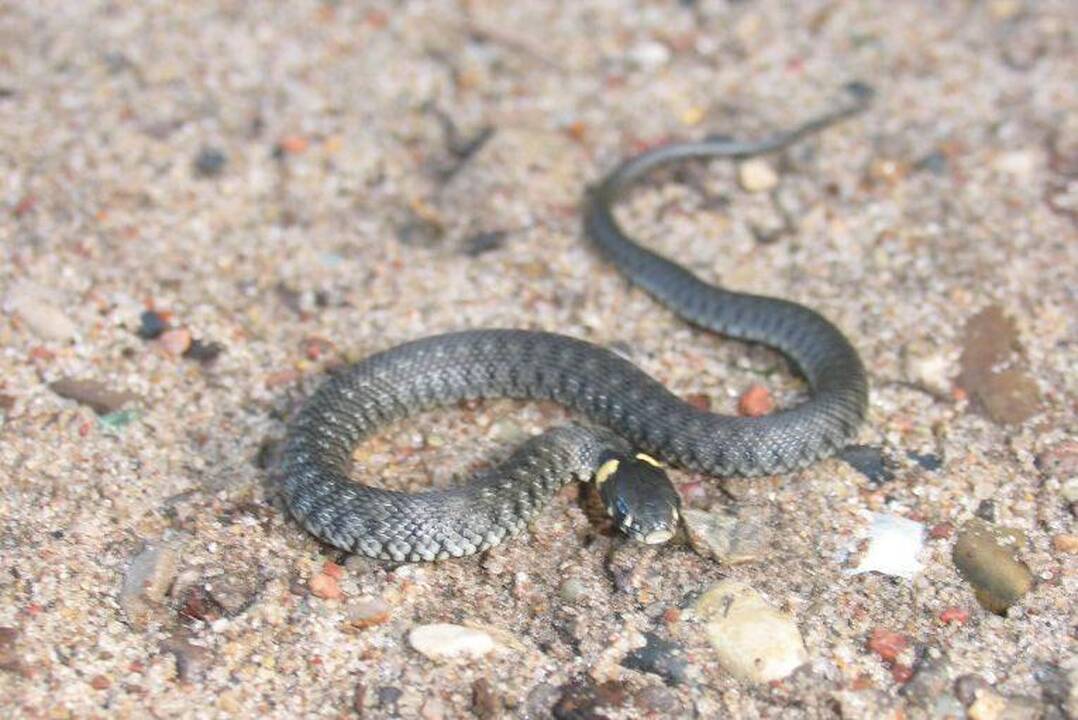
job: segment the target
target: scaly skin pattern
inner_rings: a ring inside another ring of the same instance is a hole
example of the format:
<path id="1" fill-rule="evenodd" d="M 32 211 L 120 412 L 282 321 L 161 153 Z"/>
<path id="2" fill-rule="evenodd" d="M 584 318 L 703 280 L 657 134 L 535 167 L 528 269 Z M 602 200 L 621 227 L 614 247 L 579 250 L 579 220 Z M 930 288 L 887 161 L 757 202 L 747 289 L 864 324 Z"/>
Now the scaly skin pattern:
<path id="1" fill-rule="evenodd" d="M 284 495 L 290 511 L 312 534 L 339 548 L 393 561 L 434 560 L 482 552 L 524 527 L 566 482 L 591 479 L 605 452 L 642 450 L 671 465 L 716 476 L 773 474 L 800 469 L 841 449 L 857 430 L 866 413 L 868 389 L 864 368 L 853 346 L 833 324 L 809 308 L 784 300 L 728 291 L 703 282 L 682 267 L 635 244 L 618 226 L 611 208 L 626 188 L 656 166 L 693 157 L 742 157 L 778 149 L 859 109 L 864 104 L 832 113 L 772 139 L 750 144 L 719 140 L 664 146 L 627 162 L 590 193 L 584 212 L 585 231 L 609 262 L 687 321 L 725 336 L 771 345 L 792 360 L 808 381 L 813 395 L 800 405 L 761 417 L 723 416 L 691 407 L 626 359 L 595 345 L 559 334 L 503 329 L 474 330 L 434 336 L 403 344 L 367 358 L 327 381 L 311 398 L 291 425 L 282 460 Z M 426 409 L 478 397 L 551 399 L 587 417 L 595 426 L 573 424 L 547 431 L 523 444 L 499 467 L 477 474 L 461 487 L 410 494 L 365 486 L 349 479 L 351 453 L 358 443 L 387 424 Z M 859 87 L 854 93 L 862 104 L 867 98 Z"/>

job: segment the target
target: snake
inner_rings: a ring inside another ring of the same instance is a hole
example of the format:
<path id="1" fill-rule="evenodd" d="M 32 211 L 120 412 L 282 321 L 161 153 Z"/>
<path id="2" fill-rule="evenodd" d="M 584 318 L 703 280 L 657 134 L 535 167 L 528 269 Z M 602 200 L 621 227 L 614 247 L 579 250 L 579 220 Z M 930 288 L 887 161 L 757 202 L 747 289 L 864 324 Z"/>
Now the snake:
<path id="1" fill-rule="evenodd" d="M 760 416 L 723 415 L 684 401 L 629 360 L 607 348 L 558 333 L 515 329 L 471 329 L 421 338 L 375 353 L 330 376 L 306 401 L 289 424 L 281 457 L 282 496 L 289 512 L 311 534 L 336 548 L 376 559 L 400 562 L 434 561 L 484 552 L 528 526 L 562 487 L 571 482 L 593 483 L 613 524 L 633 540 L 656 546 L 674 537 L 682 522 L 679 495 L 667 472 L 668 466 L 718 477 L 771 475 L 795 471 L 839 452 L 857 432 L 867 412 L 868 384 L 863 362 L 847 337 L 819 312 L 789 300 L 732 291 L 705 282 L 679 264 L 639 245 L 619 225 L 613 209 L 628 189 L 660 167 L 683 161 L 719 158 L 739 160 L 784 149 L 795 142 L 867 107 L 873 92 L 867 85 L 851 82 L 844 102 L 795 128 L 758 141 L 739 141 L 719 136 L 658 146 L 623 162 L 586 193 L 582 211 L 584 232 L 602 256 L 628 279 L 693 326 L 727 337 L 768 346 L 783 354 L 808 383 L 808 397 L 801 403 Z M 361 441 L 418 412 L 467 400 L 495 397 L 553 401 L 584 417 L 526 439 L 499 465 L 477 471 L 455 486 L 410 493 L 353 481 L 353 454 Z"/>

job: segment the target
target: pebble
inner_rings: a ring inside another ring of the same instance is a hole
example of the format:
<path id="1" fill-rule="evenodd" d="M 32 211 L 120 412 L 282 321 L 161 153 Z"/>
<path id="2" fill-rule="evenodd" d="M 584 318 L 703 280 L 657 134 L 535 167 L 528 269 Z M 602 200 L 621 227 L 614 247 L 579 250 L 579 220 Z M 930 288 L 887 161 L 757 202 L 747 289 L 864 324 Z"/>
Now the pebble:
<path id="1" fill-rule="evenodd" d="M 152 310 L 147 310 L 140 314 L 140 326 L 136 334 L 141 338 L 147 340 L 155 339 L 168 329 L 169 325 L 167 317 L 162 314 Z"/>
<path id="2" fill-rule="evenodd" d="M 473 712 L 479 720 L 494 720 L 501 717 L 503 712 L 501 699 L 494 692 L 490 683 L 486 678 L 479 678 L 472 685 L 472 708 Z"/>
<path id="3" fill-rule="evenodd" d="M 889 576 L 911 579 L 919 573 L 923 567 L 918 557 L 924 547 L 925 529 L 923 524 L 894 515 L 877 513 L 869 513 L 870 523 L 868 548 L 857 567 L 850 572 L 854 574 L 877 572 Z"/>
<path id="4" fill-rule="evenodd" d="M 998 424 L 1019 424 L 1040 410 L 1041 401 L 1039 390 L 1035 381 L 1028 373 L 1028 363 L 1018 350 L 1020 346 L 1016 324 L 1005 313 L 1002 307 L 991 305 L 970 318 L 965 329 L 958 384 L 969 394 L 977 409 Z"/>
<path id="5" fill-rule="evenodd" d="M 1052 537 L 1052 545 L 1053 549 L 1059 552 L 1067 554 L 1078 554 L 1078 535 L 1066 534 L 1058 534 Z"/>
<path id="6" fill-rule="evenodd" d="M 322 599 L 331 600 L 339 600 L 345 596 L 339 585 L 338 579 L 331 574 L 323 572 L 322 573 L 312 576 L 308 583 L 308 588 L 313 595 Z"/>
<path id="7" fill-rule="evenodd" d="M 909 638 L 881 627 L 876 627 L 868 639 L 867 647 L 886 662 L 893 663 L 897 660 L 898 656 L 909 647 Z"/>
<path id="8" fill-rule="evenodd" d="M 391 613 L 389 605 L 379 598 L 364 598 L 357 601 L 349 607 L 347 618 L 347 624 L 350 629 L 357 630 L 362 630 L 387 623 L 390 619 Z"/>
<path id="9" fill-rule="evenodd" d="M 1018 559 L 1017 552 L 1026 542 L 1025 534 L 1020 530 L 997 527 L 977 518 L 972 518 L 960 528 L 952 553 L 952 559 L 960 575 L 974 588 L 976 596 L 981 605 L 995 613 L 1002 614 L 1033 587 L 1033 575 L 1025 563 Z"/>
<path id="10" fill-rule="evenodd" d="M 766 160 L 759 158 L 753 158 L 739 164 L 738 169 L 738 179 L 741 186 L 744 190 L 754 193 L 769 191 L 777 186 L 779 181 L 778 174 Z"/>
<path id="11" fill-rule="evenodd" d="M 951 388 L 954 371 L 946 356 L 941 352 L 936 344 L 921 340 L 915 340 L 906 345 L 903 351 L 903 373 L 905 380 L 937 397 L 950 397 Z"/>
<path id="12" fill-rule="evenodd" d="M 610 681 L 597 685 L 587 680 L 580 679 L 572 682 L 560 688 L 561 694 L 551 710 L 552 716 L 558 720 L 600 720 L 609 716 L 600 712 L 601 708 L 617 709 L 623 707 L 629 695 L 625 683 Z"/>
<path id="13" fill-rule="evenodd" d="M 161 348 L 168 354 L 176 357 L 181 356 L 191 347 L 192 337 L 190 330 L 183 328 L 175 328 L 161 333 L 157 340 Z"/>
<path id="14" fill-rule="evenodd" d="M 627 654 L 621 664 L 626 668 L 660 676 L 667 684 L 676 685 L 686 683 L 687 677 L 688 661 L 684 658 L 684 648 L 676 642 L 663 639 L 652 633 L 645 633 L 646 646 L 634 650 Z"/>
<path id="15" fill-rule="evenodd" d="M 575 603 L 586 597 L 588 592 L 586 584 L 578 578 L 572 577 L 563 581 L 559 588 L 559 595 L 561 599 L 568 603 Z"/>
<path id="16" fill-rule="evenodd" d="M 193 163 L 196 174 L 204 178 L 210 178 L 219 176 L 223 170 L 227 162 L 227 158 L 221 150 L 211 147 L 204 147 L 198 153 Z"/>
<path id="17" fill-rule="evenodd" d="M 698 554 L 712 558 L 723 564 L 732 565 L 757 561 L 766 557 L 770 549 L 772 537 L 771 523 L 772 515 L 766 508 L 743 506 L 735 513 L 723 509 L 711 511 L 683 508 L 682 515 L 691 545 Z"/>
<path id="18" fill-rule="evenodd" d="M 758 592 L 746 584 L 728 579 L 713 586 L 696 601 L 694 608 L 698 616 L 706 622 L 706 633 L 718 656 L 720 663 L 733 675 L 739 679 L 755 683 L 764 683 L 785 678 L 797 668 L 808 661 L 808 654 L 798 627 L 792 617 L 771 607 Z"/>
<path id="19" fill-rule="evenodd" d="M 766 387 L 758 384 L 753 384 L 739 397 L 738 408 L 738 413 L 743 416 L 750 417 L 757 417 L 766 415 L 774 409 L 775 405 L 772 395 Z"/>
<path id="20" fill-rule="evenodd" d="M 1036 171 L 1037 157 L 1035 151 L 1023 149 L 1004 153 L 996 158 L 993 164 L 997 171 L 1010 175 L 1019 180 L 1026 180 Z"/>
<path id="21" fill-rule="evenodd" d="M 1007 706 L 1007 699 L 987 687 L 977 692 L 974 700 L 967 710 L 967 717 L 971 720 L 1002 720 Z"/>
<path id="22" fill-rule="evenodd" d="M 180 555 L 179 550 L 173 543 L 160 542 L 148 545 L 137 555 L 131 559 L 125 571 L 119 597 L 119 602 L 130 624 L 137 629 L 145 629 L 156 612 L 163 608 L 165 597 L 177 573 Z"/>
<path id="23" fill-rule="evenodd" d="M 489 634 L 479 630 L 459 625 L 439 623 L 417 626 L 408 633 L 408 641 L 412 648 L 432 660 L 439 661 L 457 658 L 475 658 L 484 656 L 494 650 L 495 642 Z"/>
<path id="24" fill-rule="evenodd" d="M 73 339 L 77 333 L 77 326 L 64 312 L 53 304 L 48 297 L 49 293 L 46 289 L 24 282 L 15 286 L 7 297 L 7 303 L 13 311 L 33 333 L 43 339 L 61 341 Z"/>
<path id="25" fill-rule="evenodd" d="M 668 63 L 671 58 L 671 51 L 666 45 L 658 41 L 648 40 L 637 44 L 629 50 L 629 58 L 637 66 L 645 70 L 654 70 Z"/>
<path id="26" fill-rule="evenodd" d="M 101 382 L 66 377 L 49 384 L 49 388 L 60 397 L 73 400 L 89 407 L 99 415 L 106 415 L 120 410 L 129 404 L 135 403 L 141 400 L 140 396 L 133 393 L 113 390 Z"/>

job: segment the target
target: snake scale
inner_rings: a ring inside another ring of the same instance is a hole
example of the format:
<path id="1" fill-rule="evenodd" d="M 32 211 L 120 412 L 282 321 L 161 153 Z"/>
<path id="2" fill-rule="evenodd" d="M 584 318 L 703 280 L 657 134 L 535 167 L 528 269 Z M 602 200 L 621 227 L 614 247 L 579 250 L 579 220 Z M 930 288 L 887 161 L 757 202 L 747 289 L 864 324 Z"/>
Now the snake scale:
<path id="1" fill-rule="evenodd" d="M 779 150 L 867 106 L 872 91 L 864 85 L 848 85 L 850 102 L 795 129 L 756 143 L 717 138 L 660 146 L 625 162 L 586 195 L 584 232 L 617 269 L 688 322 L 718 334 L 771 346 L 790 358 L 808 382 L 812 395 L 804 403 L 761 417 L 724 416 L 692 407 L 630 362 L 602 347 L 559 334 L 508 329 L 481 329 L 438 335 L 402 344 L 359 361 L 326 381 L 305 404 L 290 426 L 281 462 L 284 501 L 292 514 L 310 533 L 338 548 L 385 560 L 414 561 L 459 557 L 488 549 L 525 526 L 566 482 L 595 480 L 608 511 L 627 534 L 648 544 L 669 540 L 678 525 L 678 496 L 658 462 L 717 476 L 772 474 L 800 469 L 841 449 L 855 433 L 866 412 L 868 392 L 865 370 L 853 346 L 831 322 L 807 307 L 785 300 L 725 290 L 705 283 L 680 266 L 634 243 L 619 226 L 611 209 L 627 188 L 657 167 L 689 159 L 742 158 Z M 466 399 L 492 397 L 552 399 L 590 420 L 554 428 L 523 443 L 500 466 L 477 473 L 458 487 L 411 494 L 364 485 L 350 480 L 351 455 L 358 443 L 391 423 L 421 411 Z"/>

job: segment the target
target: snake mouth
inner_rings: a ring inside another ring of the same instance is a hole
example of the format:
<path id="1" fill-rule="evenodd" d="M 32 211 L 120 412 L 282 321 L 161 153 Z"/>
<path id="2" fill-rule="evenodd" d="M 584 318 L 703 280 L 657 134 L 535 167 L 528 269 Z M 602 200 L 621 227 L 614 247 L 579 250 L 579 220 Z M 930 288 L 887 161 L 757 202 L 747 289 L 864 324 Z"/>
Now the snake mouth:
<path id="1" fill-rule="evenodd" d="M 665 543 L 671 539 L 675 533 L 672 529 L 666 528 L 652 531 L 642 538 L 642 543 L 649 545 L 656 545 Z"/>

